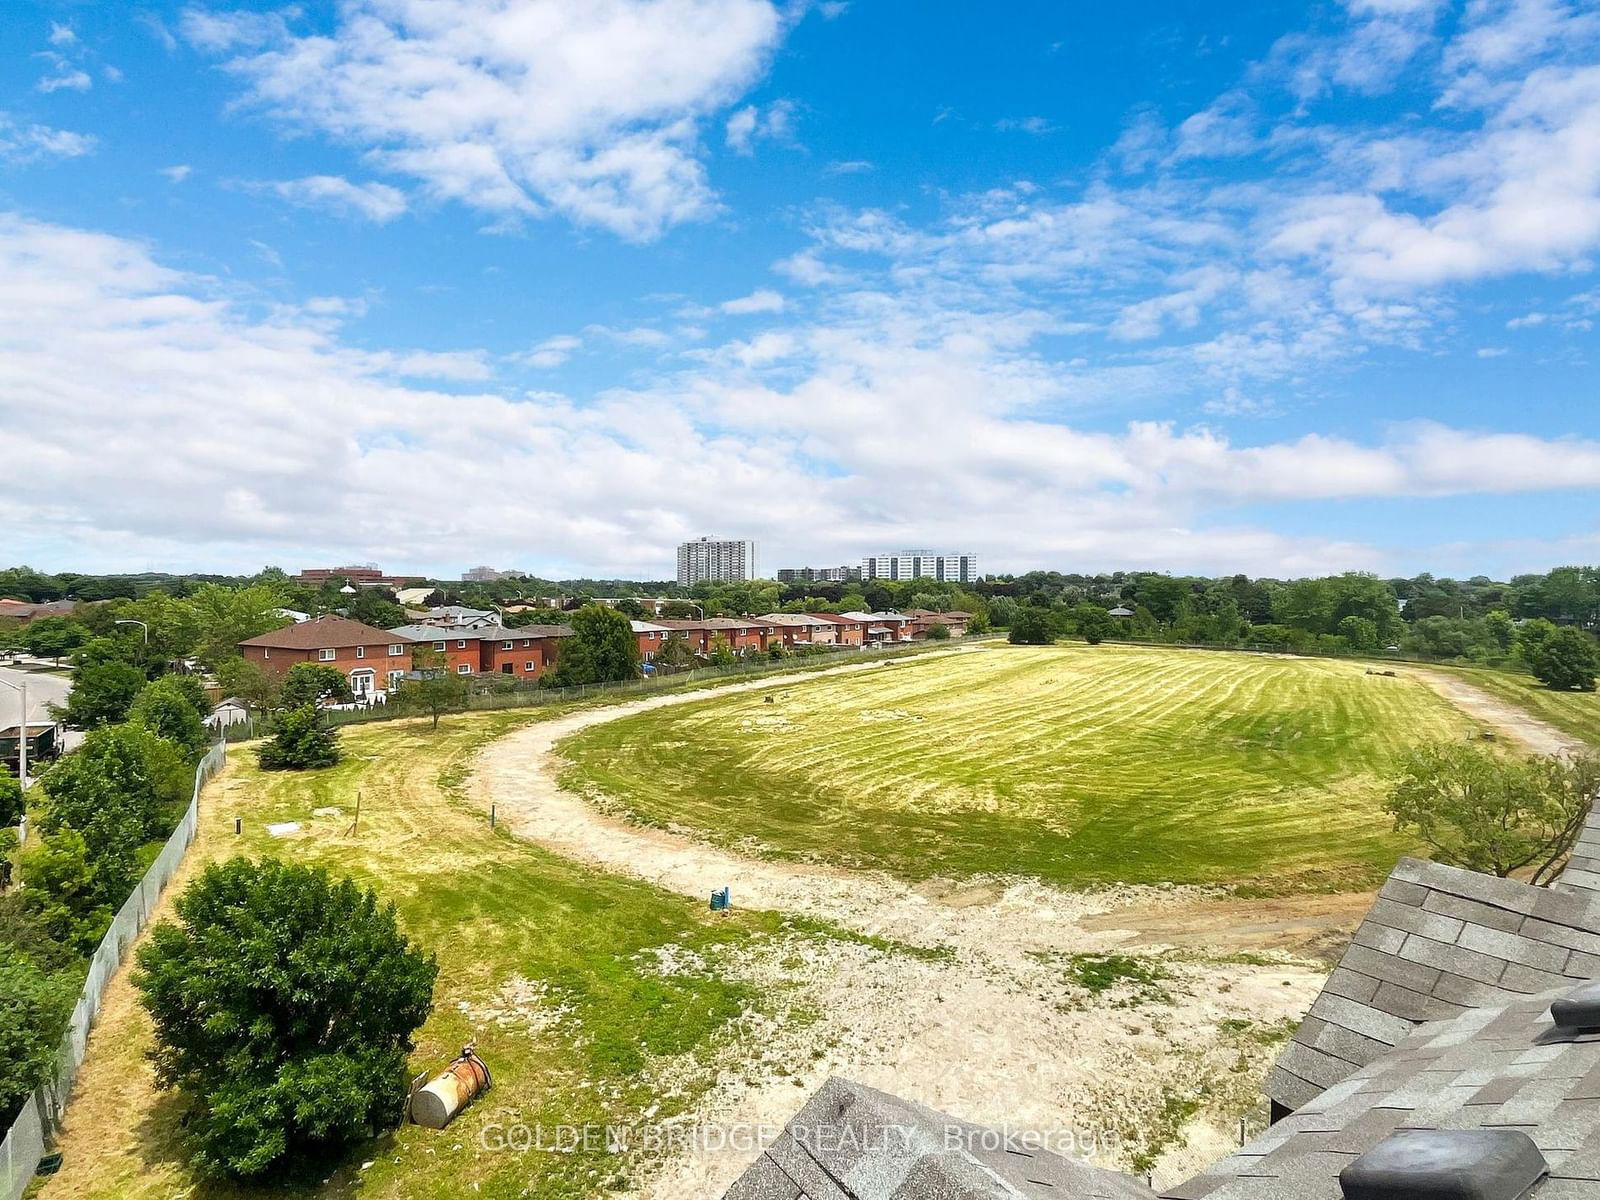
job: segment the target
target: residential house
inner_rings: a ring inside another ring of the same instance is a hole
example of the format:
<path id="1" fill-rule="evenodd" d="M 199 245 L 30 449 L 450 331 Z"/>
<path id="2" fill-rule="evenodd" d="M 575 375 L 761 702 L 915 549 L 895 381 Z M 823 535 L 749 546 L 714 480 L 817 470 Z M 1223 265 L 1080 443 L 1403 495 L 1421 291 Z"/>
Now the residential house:
<path id="1" fill-rule="evenodd" d="M 445 625 L 414 624 L 400 627 L 393 632 L 406 636 L 418 645 L 430 647 L 441 656 L 448 671 L 458 675 L 501 674 L 524 680 L 537 679 L 554 665 L 558 640 L 571 635 L 572 630 L 566 625 L 531 625 L 508 629 L 497 624 Z"/>
<path id="2" fill-rule="evenodd" d="M 694 653 L 705 655 L 710 653 L 718 638 L 725 640 L 734 653 L 741 654 L 764 651 L 773 632 L 770 626 L 763 624 L 752 618 L 731 618 L 717 617 L 704 619 L 686 619 L 656 618 L 653 624 L 673 632 L 681 633 Z"/>
<path id="3" fill-rule="evenodd" d="M 834 627 L 834 644 L 861 647 L 865 641 L 865 630 L 868 622 L 860 621 L 846 615 L 834 613 L 807 614 Z"/>
<path id="4" fill-rule="evenodd" d="M 499 618 L 495 612 L 456 605 L 433 607 L 425 611 L 424 615 L 418 617 L 416 623 L 430 626 L 449 627 L 475 627 L 499 625 Z"/>
<path id="5" fill-rule="evenodd" d="M 950 637 L 960 637 L 966 634 L 970 614 L 954 611 L 942 613 L 923 609 L 911 609 L 905 614 L 911 621 L 910 630 L 913 638 L 919 640 L 926 639 L 930 626 L 943 624 L 949 631 Z"/>
<path id="6" fill-rule="evenodd" d="M 786 649 L 834 643 L 834 626 L 829 622 L 816 617 L 804 614 L 768 613 L 754 620 L 770 628 L 769 641 L 780 640 Z"/>
<path id="7" fill-rule="evenodd" d="M 652 661 L 673 631 L 664 625 L 634 619 L 629 622 L 636 637 L 641 660 L 645 662 Z"/>
<path id="8" fill-rule="evenodd" d="M 410 666 L 411 640 L 402 634 L 383 630 L 337 615 L 325 615 L 242 641 L 238 646 L 245 659 L 281 675 L 298 662 L 311 662 L 335 668 L 348 676 L 351 689 L 358 699 L 379 699 Z"/>
<path id="9" fill-rule="evenodd" d="M 71 600 L 61 600 L 35 603 L 0 597 L 0 619 L 11 619 L 26 623 L 41 618 L 53 616 L 70 616 L 76 608 L 76 602 Z"/>
<path id="10" fill-rule="evenodd" d="M 882 612 L 870 613 L 850 612 L 842 615 L 864 625 L 864 644 L 871 645 L 912 641 L 911 617 L 895 612 Z"/>

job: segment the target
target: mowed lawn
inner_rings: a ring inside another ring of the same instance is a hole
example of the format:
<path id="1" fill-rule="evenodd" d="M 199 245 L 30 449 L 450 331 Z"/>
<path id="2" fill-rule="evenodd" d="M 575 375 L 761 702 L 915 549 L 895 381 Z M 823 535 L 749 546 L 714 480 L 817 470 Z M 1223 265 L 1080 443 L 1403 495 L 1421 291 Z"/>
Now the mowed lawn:
<path id="1" fill-rule="evenodd" d="M 76 1198 L 258 1197 L 285 1193 L 382 1198 L 592 1197 L 635 1182 L 638 1159 L 591 1149 L 519 1153 L 484 1150 L 478 1136 L 498 1121 L 554 1126 L 664 1120 L 687 1105 L 714 1078 L 713 1060 L 747 1008 L 762 1001 L 720 969 L 725 955 L 773 936 L 791 939 L 771 913 L 708 914 L 704 906 L 641 884 L 596 873 L 496 832 L 461 792 L 471 754 L 489 739 L 531 718 L 524 713 L 447 717 L 435 734 L 421 721 L 382 723 L 345 730 L 346 762 L 322 772 L 263 774 L 248 748 L 231 749 L 228 769 L 202 800 L 202 835 L 183 868 L 191 879 L 203 863 L 237 853 L 274 856 L 353 876 L 397 904 L 401 923 L 441 964 L 432 1016 L 419 1033 L 416 1070 L 439 1070 L 472 1038 L 495 1073 L 496 1089 L 442 1133 L 408 1126 L 363 1146 L 304 1185 L 246 1189 L 198 1179 L 189 1168 L 176 1100 L 153 1089 L 147 1060 L 152 1033 L 125 975 L 114 982 L 69 1110 L 62 1171 L 42 1188 L 44 1200 Z M 266 822 L 300 822 L 299 836 L 271 838 Z M 696 962 L 693 971 L 667 970 L 665 963 Z M 231 833 L 236 815 L 246 822 L 242 838 Z M 670 1089 L 652 1072 L 668 1067 Z M 360 828 L 351 832 L 360 795 Z"/>
<path id="2" fill-rule="evenodd" d="M 885 869 L 903 877 L 1025 875 L 1068 886 L 1129 882 L 1231 883 L 1271 891 L 1354 888 L 1374 883 L 1410 848 L 1379 809 L 1384 780 L 1404 748 L 1424 740 L 1459 737 L 1470 722 L 1426 687 L 1406 679 L 1368 675 L 1359 663 L 1184 650 L 1065 646 L 993 648 L 653 711 L 594 727 L 563 742 L 566 783 L 619 804 L 638 821 L 690 827 L 721 843 L 758 845 L 770 853 Z"/>

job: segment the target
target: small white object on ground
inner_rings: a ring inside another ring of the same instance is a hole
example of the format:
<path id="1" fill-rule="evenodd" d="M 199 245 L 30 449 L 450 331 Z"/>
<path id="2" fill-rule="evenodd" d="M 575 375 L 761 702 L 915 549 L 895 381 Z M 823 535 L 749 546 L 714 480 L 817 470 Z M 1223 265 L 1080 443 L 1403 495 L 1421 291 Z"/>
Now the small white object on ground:
<path id="1" fill-rule="evenodd" d="M 286 837 L 299 833 L 301 828 L 299 822 L 283 822 L 266 824 L 266 830 L 271 837 Z"/>

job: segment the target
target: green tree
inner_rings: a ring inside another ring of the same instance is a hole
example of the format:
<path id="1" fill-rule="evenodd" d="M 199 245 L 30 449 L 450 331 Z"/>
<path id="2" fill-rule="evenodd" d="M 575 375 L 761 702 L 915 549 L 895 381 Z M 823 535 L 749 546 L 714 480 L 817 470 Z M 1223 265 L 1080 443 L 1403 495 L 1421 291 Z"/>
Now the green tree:
<path id="1" fill-rule="evenodd" d="M 193 697 L 182 681 L 187 677 L 168 675 L 145 687 L 132 704 L 128 716 L 129 721 L 178 746 L 192 761 L 197 762 L 205 753 L 210 742 L 209 734 L 195 706 Z"/>
<path id="2" fill-rule="evenodd" d="M 718 633 L 712 640 L 708 657 L 711 665 L 718 667 L 729 667 L 736 664 L 737 658 L 727 637 Z"/>
<path id="3" fill-rule="evenodd" d="M 694 667 L 698 661 L 697 657 L 690 648 L 686 639 L 680 631 L 672 631 L 656 652 L 652 661 L 658 669 L 669 672 Z"/>
<path id="4" fill-rule="evenodd" d="M 299 770 L 323 768 L 335 765 L 342 757 L 336 731 L 325 725 L 316 706 L 308 704 L 283 712 L 277 719 L 274 735 L 257 750 L 259 765 L 266 770 Z"/>
<path id="5" fill-rule="evenodd" d="M 639 675 L 640 657 L 637 639 L 627 616 L 597 603 L 591 603 L 573 613 L 568 621 L 574 636 L 562 639 L 552 682 L 556 687 L 634 679 Z"/>
<path id="6" fill-rule="evenodd" d="M 1600 783 L 1600 760 L 1516 759 L 1496 756 L 1463 744 L 1446 743 L 1420 747 L 1409 755 L 1390 788 L 1384 807 L 1394 819 L 1395 828 L 1420 835 L 1438 861 L 1502 877 L 1529 866 L 1535 868 L 1532 883 L 1551 883 L 1555 866 L 1574 844 Z"/>
<path id="7" fill-rule="evenodd" d="M 16 826 L 23 815 L 24 805 L 20 782 L 8 767 L 0 764 L 0 828 Z"/>
<path id="8" fill-rule="evenodd" d="M 21 636 L 22 645 L 32 654 L 38 657 L 54 659 L 57 663 L 66 655 L 90 640 L 89 632 L 84 625 L 67 617 L 53 616 L 35 620 L 23 629 Z"/>
<path id="9" fill-rule="evenodd" d="M 1376 650 L 1379 645 L 1380 634 L 1378 624 L 1370 618 L 1356 615 L 1342 617 L 1337 627 L 1337 632 L 1353 650 L 1365 652 Z"/>
<path id="10" fill-rule="evenodd" d="M 259 584 L 236 589 L 214 584 L 203 584 L 188 599 L 198 630 L 194 653 L 208 666 L 213 668 L 238 653 L 239 642 L 288 625 L 291 621 L 274 611 L 284 605 L 280 588 L 269 584 Z"/>
<path id="11" fill-rule="evenodd" d="M 391 629 L 405 624 L 407 619 L 404 610 L 394 599 L 392 594 L 381 588 L 362 588 L 352 599 L 346 610 L 350 618 L 381 629 Z"/>
<path id="12" fill-rule="evenodd" d="M 212 714 L 213 708 L 205 687 L 198 675 L 184 673 L 174 673 L 162 677 L 193 709 L 203 722 Z"/>
<path id="13" fill-rule="evenodd" d="M 111 922 L 114 908 L 102 898 L 105 891 L 82 834 L 67 826 L 55 833 L 31 840 L 19 854 L 19 868 L 25 886 L 21 893 L 24 905 L 56 943 L 71 947 L 81 956 L 91 955 Z"/>
<path id="14" fill-rule="evenodd" d="M 1049 609 L 1030 604 L 1018 607 L 1010 622 L 1008 641 L 1012 644 L 1044 645 L 1051 644 L 1056 640 L 1057 630 L 1053 615 Z"/>
<path id="15" fill-rule="evenodd" d="M 942 624 L 937 623 L 930 625 L 927 629 L 926 636 L 927 640 L 934 641 L 940 641 L 949 640 L 951 636 L 949 626 Z"/>
<path id="16" fill-rule="evenodd" d="M 1485 631 L 1494 647 L 1503 654 L 1508 652 L 1512 649 L 1515 639 L 1516 627 L 1510 615 L 1502 610 L 1494 610 L 1486 614 L 1483 619 Z"/>
<path id="17" fill-rule="evenodd" d="M 46 798 L 40 827 L 52 832 L 65 824 L 83 832 L 97 858 L 110 854 L 126 819 L 134 830 L 130 854 L 144 841 L 167 835 L 190 798 L 193 774 L 179 747 L 139 726 L 128 724 L 97 730 L 87 735 L 79 749 L 57 761 L 41 778 L 40 785 Z M 104 833 L 100 832 L 101 822 L 111 823 Z"/>
<path id="18" fill-rule="evenodd" d="M 388 703 L 399 705 L 402 710 L 431 716 L 433 729 L 437 729 L 440 716 L 448 712 L 462 711 L 466 708 L 468 696 L 467 679 L 449 670 L 447 658 L 430 645 L 417 645 L 412 652 L 413 668 L 418 677 L 404 680 Z"/>
<path id="19" fill-rule="evenodd" d="M 147 682 L 146 673 L 140 668 L 120 659 L 97 661 L 79 667 L 74 673 L 72 687 L 65 706 L 60 711 L 61 718 L 74 728 L 94 730 L 126 720 L 129 710 Z"/>
<path id="20" fill-rule="evenodd" d="M 1592 636 L 1576 628 L 1563 627 L 1536 643 L 1525 657 L 1534 676 L 1553 690 L 1591 692 L 1596 690 L 1596 677 L 1600 670 L 1600 653 Z"/>
<path id="21" fill-rule="evenodd" d="M 1097 645 L 1117 632 L 1117 618 L 1112 617 L 1107 610 L 1094 603 L 1079 604 L 1074 610 L 1073 615 L 1078 631 L 1090 645 Z"/>
<path id="22" fill-rule="evenodd" d="M 282 678 L 256 663 L 235 655 L 223 661 L 218 670 L 219 681 L 225 694 L 238 699 L 254 712 L 261 713 L 271 712 L 280 706 L 283 686 Z"/>
<path id="23" fill-rule="evenodd" d="M 279 696 L 279 704 L 286 709 L 294 709 L 309 705 L 317 706 L 323 703 L 346 704 L 353 700 L 348 678 L 335 667 L 306 662 L 296 664 L 286 673 Z"/>
<path id="24" fill-rule="evenodd" d="M 134 982 L 155 1026 L 154 1062 L 159 1086 L 178 1090 L 189 1105 L 187 1130 L 202 1170 L 252 1180 L 324 1161 L 351 1144 L 397 1123 L 408 1088 L 407 1058 L 413 1033 L 429 1015 L 437 961 L 414 946 L 397 926 L 394 908 L 348 880 L 333 881 L 324 869 L 237 858 L 210 866 L 175 902 L 176 921 L 162 921 L 138 954 Z"/>
<path id="25" fill-rule="evenodd" d="M 0 1127 L 9 1127 L 28 1095 L 51 1076 L 59 1049 L 62 1031 L 76 1001 L 77 987 L 68 973 L 48 974 L 34 962 L 7 946 L 0 945 Z"/>

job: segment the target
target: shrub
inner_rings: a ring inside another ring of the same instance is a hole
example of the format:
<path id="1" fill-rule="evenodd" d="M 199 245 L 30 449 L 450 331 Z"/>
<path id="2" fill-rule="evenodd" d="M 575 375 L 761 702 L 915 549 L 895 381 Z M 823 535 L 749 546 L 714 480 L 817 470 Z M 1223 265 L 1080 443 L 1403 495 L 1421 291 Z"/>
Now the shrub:
<path id="1" fill-rule="evenodd" d="M 278 700 L 284 709 L 296 709 L 308 705 L 316 706 L 324 701 L 337 704 L 350 703 L 353 699 L 347 677 L 335 668 L 312 663 L 300 663 L 290 668 L 284 680 Z"/>
<path id="2" fill-rule="evenodd" d="M 0 765 L 0 827 L 10 827 L 18 824 L 23 814 L 24 804 L 20 782 L 7 767 Z"/>
<path id="3" fill-rule="evenodd" d="M 1525 655 L 1533 675 L 1548 687 L 1556 690 L 1592 692 L 1596 690 L 1596 676 L 1600 669 L 1600 656 L 1593 637 L 1576 628 L 1564 627 L 1529 645 Z"/>
<path id="4" fill-rule="evenodd" d="M 278 719 L 274 736 L 257 751 L 260 766 L 267 770 L 297 770 L 321 768 L 335 765 L 342 758 L 336 731 L 324 725 L 316 708 L 310 703 L 282 714 Z"/>
<path id="5" fill-rule="evenodd" d="M 20 855 L 20 868 L 27 885 L 20 894 L 25 908 L 52 939 L 84 956 L 91 955 L 111 922 L 115 910 L 103 898 L 106 891 L 82 834 L 70 827 L 29 842 Z"/>
<path id="6" fill-rule="evenodd" d="M 1503 877 L 1532 866 L 1531 882 L 1548 884 L 1554 877 L 1554 868 L 1572 847 L 1600 784 L 1600 759 L 1535 758 L 1522 760 L 1495 756 L 1462 744 L 1439 744 L 1414 750 L 1393 782 L 1385 806 L 1398 830 L 1412 830 L 1423 839 L 1441 862 Z"/>
<path id="7" fill-rule="evenodd" d="M 1018 608 L 1012 619 L 1008 635 L 1008 642 L 1015 644 L 1045 645 L 1054 643 L 1056 636 L 1056 629 L 1052 613 L 1047 609 L 1027 604 Z"/>
<path id="8" fill-rule="evenodd" d="M 70 974 L 49 974 L 31 959 L 6 946 L 0 945 L 0 1127 L 8 1127 L 28 1095 L 52 1074 L 65 1020 L 75 1003 L 77 988 Z"/>
<path id="9" fill-rule="evenodd" d="M 197 762 L 206 751 L 210 738 L 188 688 L 180 681 L 188 677 L 168 675 L 147 686 L 137 697 L 128 712 L 129 721 L 175 744 L 193 761 Z"/>
<path id="10" fill-rule="evenodd" d="M 146 685 L 146 674 L 138 667 L 123 660 L 111 660 L 88 662 L 76 669 L 71 690 L 61 716 L 71 726 L 87 730 L 97 729 L 124 721 L 136 699 Z"/>
<path id="11" fill-rule="evenodd" d="M 397 1122 L 408 1088 L 406 1060 L 413 1032 L 427 1016 L 438 965 L 398 931 L 393 906 L 381 907 L 374 892 L 329 877 L 326 870 L 239 858 L 210 866 L 175 902 L 177 921 L 159 923 L 138 956 L 134 980 L 157 1031 L 153 1057 L 160 1086 L 178 1089 L 190 1104 L 188 1126 L 198 1166 L 209 1172 L 254 1179 L 313 1162 Z"/>
<path id="12" fill-rule="evenodd" d="M 929 626 L 926 633 L 927 640 L 934 641 L 940 641 L 947 640 L 951 637 L 949 626 L 936 623 Z"/>

